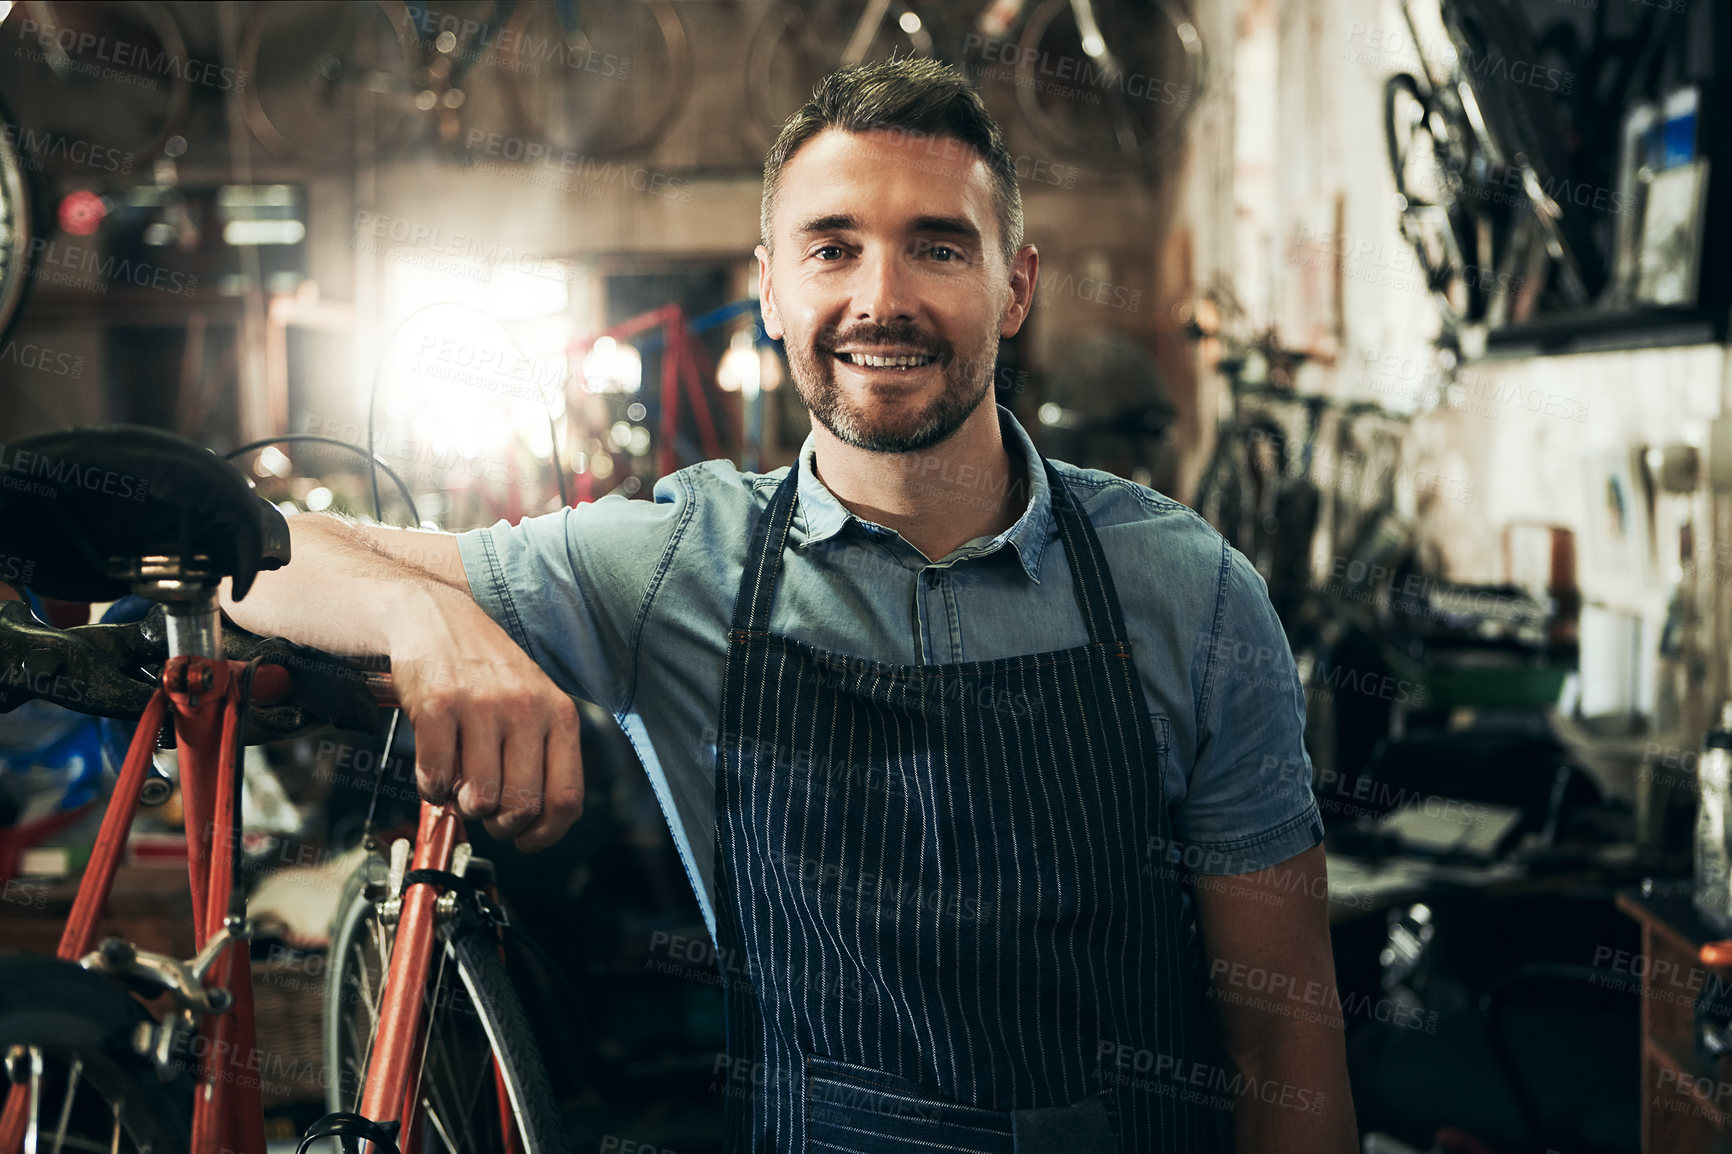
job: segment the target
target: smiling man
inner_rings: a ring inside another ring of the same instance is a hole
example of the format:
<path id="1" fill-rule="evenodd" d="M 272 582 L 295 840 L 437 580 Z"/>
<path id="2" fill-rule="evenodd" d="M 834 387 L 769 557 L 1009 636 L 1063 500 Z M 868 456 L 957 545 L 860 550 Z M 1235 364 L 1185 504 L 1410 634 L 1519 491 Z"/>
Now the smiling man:
<path id="1" fill-rule="evenodd" d="M 1327 933 L 1321 832 L 1302 741 L 1304 695 L 1261 578 L 1190 509 L 1114 476 L 1045 460 L 992 391 L 997 345 L 1028 319 L 1039 255 L 1025 243 L 1013 161 L 979 97 L 954 71 L 909 59 L 835 73 L 787 124 L 766 161 L 760 266 L 764 324 L 781 340 L 815 425 L 795 467 L 757 476 L 711 461 L 660 480 L 653 503 L 615 499 L 454 537 L 295 517 L 295 565 L 262 577 L 232 616 L 252 631 L 389 657 L 416 733 L 421 786 L 530 849 L 556 841 L 582 807 L 572 693 L 610 708 L 641 754 L 732 980 L 727 985 L 726 1121 L 729 1151 L 1191 1152 L 1221 1149 L 1348 1154 L 1356 1148 Z"/>

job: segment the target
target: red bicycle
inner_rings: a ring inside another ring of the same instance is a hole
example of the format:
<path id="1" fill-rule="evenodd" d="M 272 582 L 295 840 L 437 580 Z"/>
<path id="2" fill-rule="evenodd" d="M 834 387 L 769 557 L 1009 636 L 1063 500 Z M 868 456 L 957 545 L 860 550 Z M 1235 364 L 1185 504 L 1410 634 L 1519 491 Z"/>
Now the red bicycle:
<path id="1" fill-rule="evenodd" d="M 142 623 L 54 630 L 35 622 L 21 602 L 0 602 L 0 713 L 38 697 L 84 713 L 139 721 L 55 957 L 0 953 L 0 1046 L 10 1083 L 0 1124 L 0 1154 L 82 1151 L 264 1154 L 265 1144 L 244 893 L 238 890 L 240 747 L 326 728 L 371 730 L 392 701 L 388 677 L 299 646 L 223 629 L 216 593 L 225 576 L 242 599 L 258 573 L 289 563 L 289 539 L 284 518 L 225 461 L 175 436 L 148 429 L 115 426 L 42 435 L 12 444 L 0 456 L 0 539 L 7 552 L 33 559 L 31 587 L 46 596 L 95 603 L 133 592 L 159 604 Z M 422 802 L 416 841 L 397 840 L 387 861 L 372 853 L 350 882 L 336 916 L 327 984 L 326 1025 L 332 1111 L 304 1133 L 301 1152 L 334 1138 L 346 1154 L 446 1151 L 538 1154 L 562 1149 L 558 1111 L 540 1057 L 500 956 L 503 915 L 454 809 Z M 178 752 L 197 954 L 184 960 L 94 935 L 142 794 L 167 797 L 151 753 L 171 730 Z M 165 996 L 172 1008 L 158 1019 L 140 999 Z"/>

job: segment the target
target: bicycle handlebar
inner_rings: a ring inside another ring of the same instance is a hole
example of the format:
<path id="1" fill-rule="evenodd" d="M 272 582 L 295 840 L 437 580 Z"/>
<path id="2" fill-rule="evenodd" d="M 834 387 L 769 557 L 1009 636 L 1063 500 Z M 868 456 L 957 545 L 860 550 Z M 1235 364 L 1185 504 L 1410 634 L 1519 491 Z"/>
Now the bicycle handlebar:
<path id="1" fill-rule="evenodd" d="M 160 666 L 168 659 L 165 611 L 159 604 L 138 622 L 79 626 L 61 631 L 35 621 L 24 602 L 0 602 L 0 713 L 10 712 L 29 700 L 45 700 L 84 714 L 126 720 L 139 718 L 157 688 Z M 230 624 L 223 629 L 224 658 L 243 664 L 259 658 L 243 741 L 252 745 L 309 735 L 329 728 L 368 731 L 375 727 L 381 709 L 396 705 L 388 672 L 278 638 L 260 638 Z"/>

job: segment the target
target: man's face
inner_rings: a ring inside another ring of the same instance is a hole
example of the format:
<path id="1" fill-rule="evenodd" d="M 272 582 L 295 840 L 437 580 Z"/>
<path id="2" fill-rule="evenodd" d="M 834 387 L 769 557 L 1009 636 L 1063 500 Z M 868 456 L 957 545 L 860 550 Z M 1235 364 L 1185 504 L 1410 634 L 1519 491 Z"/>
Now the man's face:
<path id="1" fill-rule="evenodd" d="M 909 452 L 933 446 L 953 434 L 990 393 L 999 338 L 1015 334 L 1027 313 L 1038 257 L 1027 245 L 1006 269 L 987 165 L 975 152 L 955 140 L 878 131 L 855 135 L 830 128 L 808 141 L 784 167 L 772 219 L 774 257 L 758 248 L 766 331 L 784 342 L 796 388 L 815 418 L 842 442 L 877 452 Z"/>

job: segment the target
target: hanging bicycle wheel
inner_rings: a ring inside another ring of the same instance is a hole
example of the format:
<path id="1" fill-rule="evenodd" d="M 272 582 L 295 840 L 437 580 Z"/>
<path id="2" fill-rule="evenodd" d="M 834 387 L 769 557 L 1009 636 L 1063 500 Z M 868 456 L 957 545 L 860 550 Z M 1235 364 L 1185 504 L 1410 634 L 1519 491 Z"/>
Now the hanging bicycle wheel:
<path id="1" fill-rule="evenodd" d="M 425 1047 L 419 1085 L 420 1124 L 403 1141 L 403 1154 L 553 1154 L 564 1149 L 557 1106 L 542 1059 L 492 934 L 442 922 L 423 1003 Z M 332 1112 L 357 1112 L 396 928 L 380 921 L 376 900 L 387 866 L 374 856 L 358 866 L 344 889 L 332 927 L 324 1007 L 324 1051 L 329 1074 L 328 1107 Z M 475 878 L 486 863 L 471 861 L 468 877 Z"/>
<path id="2" fill-rule="evenodd" d="M 1402 234 L 1414 250 L 1425 286 L 1453 323 L 1474 323 L 1484 318 L 1487 308 L 1486 278 L 1467 276 L 1467 265 L 1489 260 L 1489 254 L 1481 253 L 1477 224 L 1481 215 L 1469 202 L 1484 191 L 1471 152 L 1469 141 L 1452 139 L 1446 126 L 1449 118 L 1423 93 L 1416 77 L 1406 74 L 1390 75 L 1383 90 L 1386 146 L 1395 186 Z"/>
<path id="3" fill-rule="evenodd" d="M 525 137 L 577 156 L 605 158 L 652 151 L 684 107 L 695 74 L 689 41 L 679 14 L 668 0 L 558 0 L 514 5 L 498 52 L 505 96 L 516 130 Z"/>
<path id="4" fill-rule="evenodd" d="M 189 1149 L 193 1084 L 187 1073 L 177 1073 L 165 1085 L 154 1067 L 132 1048 L 136 1030 L 153 1022 L 143 1005 L 110 980 L 65 961 L 43 955 L 0 954 L 0 1054 L 4 1054 L 11 1095 L 22 1100 L 23 1150 L 44 1154 L 78 1151 L 124 1151 L 133 1154 L 179 1154 Z"/>
<path id="5" fill-rule="evenodd" d="M 17 147 L 17 124 L 4 104 L 0 102 L 0 340 L 5 337 L 21 309 L 33 272 L 35 257 L 32 241 L 35 234 L 30 158 Z"/>
<path id="6" fill-rule="evenodd" d="M 1111 169 L 1144 169 L 1175 154 L 1183 144 L 1185 129 L 1204 85 L 1204 48 L 1195 24 L 1172 0 L 1120 0 L 1111 4 L 1089 0 L 1045 0 L 1031 13 L 1020 40 L 1015 79 L 1019 107 L 1031 130 L 1050 150 L 1092 166 Z"/>
<path id="7" fill-rule="evenodd" d="M 300 0 L 296 3 L 256 3 L 241 40 L 241 68 L 249 77 L 243 103 L 248 125 L 267 149 L 281 158 L 327 166 L 369 162 L 387 156 L 404 144 L 425 112 L 428 90 L 416 73 L 416 31 L 406 6 L 395 0 Z"/>
<path id="8" fill-rule="evenodd" d="M 881 0 L 819 0 L 813 3 L 779 3 L 771 10 L 753 36 L 745 71 L 747 108 L 766 140 L 773 143 L 787 118 L 810 100 L 819 81 L 837 68 L 896 57 L 933 56 L 933 38 L 916 11 L 904 3 Z"/>
<path id="9" fill-rule="evenodd" d="M 89 0 L 79 3 L 38 1 L 17 5 L 5 24 L 14 37 L 12 55 L 0 73 L 0 91 L 18 117 L 19 139 L 45 171 L 101 180 L 108 176 L 130 183 L 184 126 L 191 100 L 192 76 L 206 63 L 215 86 L 224 82 L 214 62 L 195 62 L 166 4 L 125 0 Z"/>

